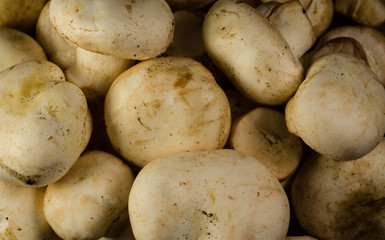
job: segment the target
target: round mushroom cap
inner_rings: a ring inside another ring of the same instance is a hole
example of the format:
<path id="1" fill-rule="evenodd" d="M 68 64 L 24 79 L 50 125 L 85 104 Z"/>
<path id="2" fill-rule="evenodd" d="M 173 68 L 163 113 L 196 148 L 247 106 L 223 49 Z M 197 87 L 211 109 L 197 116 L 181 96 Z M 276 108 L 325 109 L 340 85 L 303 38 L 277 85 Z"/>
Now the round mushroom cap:
<path id="1" fill-rule="evenodd" d="M 50 6 L 50 13 L 51 24 L 64 38 L 68 39 L 80 47 L 87 50 L 107 55 L 128 59 L 144 60 L 155 57 L 163 53 L 170 44 L 172 40 L 174 31 L 174 21 L 173 14 L 169 6 L 165 0 L 113 0 L 109 1 L 99 0 L 52 0 Z"/>
<path id="2" fill-rule="evenodd" d="M 385 193 L 383 190 L 385 187 L 384 162 L 385 142 L 384 138 L 375 149 L 360 159 L 349 161 L 336 161 L 317 153 L 313 152 L 304 160 L 296 175 L 291 187 L 291 202 L 296 216 L 300 224 L 307 233 L 319 239 L 337 239 L 341 240 L 362 239 L 368 240 L 377 239 L 382 239 L 385 234 L 384 223 L 385 225 L 385 214 L 383 209 L 385 208 Z"/>
<path id="3" fill-rule="evenodd" d="M 98 239 L 104 236 L 111 224 L 119 219 L 122 214 L 128 212 L 128 197 L 134 178 L 132 171 L 122 160 L 111 154 L 100 151 L 91 151 L 83 154 L 63 178 L 54 183 L 48 185 L 46 191 L 44 198 L 44 213 L 47 220 L 57 234 L 64 239 Z"/>
<path id="4" fill-rule="evenodd" d="M 286 123 L 290 132 L 302 138 L 304 142 L 314 150 L 336 160 L 350 160 L 359 158 L 365 155 L 375 148 L 382 138 L 385 132 L 385 90 L 378 78 L 365 63 L 350 55 L 341 53 L 335 53 L 326 55 L 317 59 L 308 70 L 306 78 L 294 96 L 287 104 L 285 110 Z"/>
<path id="5" fill-rule="evenodd" d="M 271 105 L 280 105 L 285 103 L 295 92 L 303 79 L 303 70 L 302 66 L 294 55 L 287 42 L 273 25 L 254 8 L 246 3 L 233 0 L 218 0 L 210 9 L 205 18 L 203 25 L 203 38 L 206 50 L 208 54 L 213 61 L 228 77 L 232 82 L 245 96 L 254 101 L 262 104 Z"/>
<path id="6" fill-rule="evenodd" d="M 10 67 L 20 63 L 32 60 L 45 60 L 47 59 L 44 51 L 37 41 L 27 34 L 18 30 L 12 28 L 4 27 L 0 27 L 0 49 L 1 55 L 0 68 L 0 72 Z"/>
<path id="7" fill-rule="evenodd" d="M 88 109 L 86 99 L 82 91 L 75 85 L 66 81 L 63 73 L 59 67 L 51 62 L 34 60 L 18 64 L 5 70 L 0 73 L 0 94 L 1 98 L 0 105 L 0 157 L 1 161 L 0 174 L 0 180 L 19 185 L 27 185 L 42 186 L 56 181 L 62 177 L 76 161 L 83 150 L 90 135 Z"/>
<path id="8" fill-rule="evenodd" d="M 261 239 L 277 240 L 285 238 L 288 229 L 290 209 L 288 199 L 284 190 L 275 176 L 256 159 L 248 155 L 229 149 L 220 149 L 208 151 L 195 151 L 173 154 L 163 158 L 157 158 L 145 166 L 139 173 L 134 181 L 129 198 L 129 213 L 133 232 L 137 240 L 201 239 L 219 239 L 223 240 L 246 239 L 254 240 Z"/>
<path id="9" fill-rule="evenodd" d="M 115 149 L 127 160 L 142 167 L 155 158 L 182 151 L 207 150 L 222 148 L 225 144 L 230 133 L 231 121 L 231 114 L 228 100 L 224 92 L 218 85 L 210 72 L 201 64 L 193 59 L 180 57 L 159 57 L 138 63 L 121 74 L 112 84 L 105 99 L 105 120 L 108 136 Z"/>

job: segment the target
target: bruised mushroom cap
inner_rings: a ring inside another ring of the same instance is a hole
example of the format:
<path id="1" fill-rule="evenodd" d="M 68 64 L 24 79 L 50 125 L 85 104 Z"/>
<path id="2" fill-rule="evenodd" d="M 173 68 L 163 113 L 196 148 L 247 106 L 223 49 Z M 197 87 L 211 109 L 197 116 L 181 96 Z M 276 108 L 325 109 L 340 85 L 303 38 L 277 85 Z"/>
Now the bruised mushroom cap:
<path id="1" fill-rule="evenodd" d="M 33 33 L 37 19 L 38 19 L 40 12 L 44 5 L 47 0 L 27 0 L 29 1 L 21 0 L 0 0 L 0 26 L 5 26 L 17 29 L 24 32 L 29 33 Z"/>
<path id="2" fill-rule="evenodd" d="M 382 239 L 385 234 L 384 223 L 385 194 L 383 190 L 385 187 L 384 163 L 385 141 L 383 138 L 379 145 L 372 151 L 360 159 L 349 161 L 336 161 L 319 154 L 312 152 L 303 162 L 296 175 L 291 187 L 291 201 L 296 216 L 303 229 L 309 234 L 320 239 L 338 239 L 342 240 L 359 239 Z"/>
<path id="3" fill-rule="evenodd" d="M 316 60 L 308 70 L 306 78 L 294 96 L 287 104 L 285 110 L 286 123 L 289 131 L 302 138 L 306 144 L 316 151 L 336 160 L 350 160 L 359 158 L 365 155 L 375 148 L 385 133 L 385 90 L 379 81 L 377 76 L 372 72 L 368 66 L 353 56 L 341 53 L 335 53 L 326 55 Z"/>
<path id="4" fill-rule="evenodd" d="M 36 24 L 36 39 L 41 46 L 48 57 L 50 61 L 56 64 L 64 70 L 71 66 L 75 64 L 76 58 L 76 45 L 61 36 L 52 26 L 49 16 L 49 11 L 50 1 L 48 1 L 43 8 L 40 14 Z"/>
<path id="5" fill-rule="evenodd" d="M 9 240 L 39 240 L 43 239 L 58 240 L 60 239 L 54 232 L 45 218 L 43 210 L 43 200 L 45 192 L 45 188 L 35 188 L 27 186 L 18 186 L 0 181 L 0 227 L 0 239 Z"/>
<path id="6" fill-rule="evenodd" d="M 140 171 L 135 180 L 129 198 L 129 213 L 133 232 L 137 240 L 196 239 L 220 239 L 224 240 L 245 239 L 284 239 L 288 230 L 289 216 L 289 203 L 285 192 L 276 177 L 255 158 L 237 151 L 228 149 L 220 149 L 218 150 L 183 152 L 156 159 L 149 163 Z"/>
<path id="7" fill-rule="evenodd" d="M 72 83 L 65 81 L 64 74 L 58 66 L 48 61 L 28 61 L 14 66 L 5 70 L 0 73 L 0 94 L 1 98 L 0 105 L 0 137 L 1 141 L 0 148 L 0 156 L 1 162 L 0 177 L 2 181 L 20 185 L 26 185 L 43 186 L 58 180 L 67 172 L 77 159 L 84 148 L 88 137 L 90 136 L 88 111 L 86 99 L 82 91 Z"/>
<path id="8" fill-rule="evenodd" d="M 385 64 L 385 36 L 380 32 L 373 28 L 364 26 L 341 26 L 328 31 L 318 40 L 317 45 L 321 45 L 328 41 L 335 38 L 344 37 L 348 37 L 353 38 L 359 42 L 363 48 L 366 54 L 368 61 L 369 65 L 372 70 L 378 77 L 382 84 L 385 86 L 385 68 L 383 67 Z"/>
<path id="9" fill-rule="evenodd" d="M 231 128 L 231 116 L 229 103 L 225 94 L 216 82 L 211 73 L 201 64 L 193 59 L 180 57 L 158 57 L 139 63 L 125 71 L 114 81 L 107 94 L 105 101 L 105 120 L 108 136 L 115 149 L 127 160 L 142 167 L 155 158 L 182 151 L 207 150 L 222 148 L 226 142 Z"/>
<path id="10" fill-rule="evenodd" d="M 63 178 L 54 183 L 48 185 L 46 191 L 44 198 L 44 213 L 49 223 L 57 234 L 64 239 L 99 239 L 105 234 L 111 224 L 119 219 L 120 215 L 128 212 L 128 197 L 134 178 L 131 169 L 119 158 L 111 154 L 100 151 L 91 151 L 83 154 Z"/>
<path id="11" fill-rule="evenodd" d="M 303 69 L 297 58 L 293 54 L 287 42 L 273 25 L 254 8 L 246 3 L 233 0 L 218 0 L 210 9 L 205 18 L 203 26 L 203 37 L 206 50 L 208 54 L 216 65 L 226 74 L 236 87 L 246 96 L 253 101 L 264 104 L 273 105 L 279 105 L 284 103 L 294 94 L 302 80 L 303 74 Z"/>
<path id="12" fill-rule="evenodd" d="M 45 53 L 39 43 L 27 34 L 18 30 L 12 28 L 4 27 L 0 27 L 0 51 L 1 55 L 0 68 L 0 72 L 5 69 L 17 64 L 20 63 L 32 60 L 47 60 Z"/>
<path id="13" fill-rule="evenodd" d="M 50 6 L 50 17 L 53 27 L 64 37 L 73 42 L 80 47 L 87 50 L 103 54 L 115 56 L 120 58 L 142 60 L 152 58 L 157 56 L 164 52 L 171 42 L 173 37 L 174 25 L 173 13 L 165 0 L 120 0 L 108 1 L 98 0 L 94 1 L 90 0 L 52 0 Z"/>
<path id="14" fill-rule="evenodd" d="M 336 12 L 338 12 L 356 22 L 363 25 L 372 27 L 376 27 L 384 23 L 385 23 L 385 2 L 382 0 L 359 1 L 353 0 L 335 0 L 334 7 Z"/>

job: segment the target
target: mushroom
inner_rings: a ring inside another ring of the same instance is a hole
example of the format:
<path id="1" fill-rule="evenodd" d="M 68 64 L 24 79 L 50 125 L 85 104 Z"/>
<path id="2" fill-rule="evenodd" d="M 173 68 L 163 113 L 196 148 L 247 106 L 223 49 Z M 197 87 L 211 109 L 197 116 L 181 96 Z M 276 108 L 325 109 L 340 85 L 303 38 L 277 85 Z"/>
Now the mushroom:
<path id="1" fill-rule="evenodd" d="M 143 60 L 155 57 L 159 55 L 165 51 L 172 41 L 174 29 L 174 21 L 173 14 L 169 6 L 165 0 L 157 0 L 135 1 L 128 0 L 112 1 L 96 0 L 98 1 L 84 0 L 51 0 L 49 13 L 52 26 L 58 31 L 60 35 L 86 50 L 116 57 L 127 59 Z"/>
<path id="2" fill-rule="evenodd" d="M 254 101 L 262 104 L 273 105 L 280 105 L 285 103 L 295 92 L 302 81 L 303 73 L 303 69 L 297 58 L 293 54 L 289 45 L 272 23 L 260 14 L 256 9 L 244 2 L 235 0 L 218 0 L 210 9 L 205 18 L 202 31 L 206 51 L 213 61 L 228 77 L 232 82 L 245 96 Z"/>
<path id="3" fill-rule="evenodd" d="M 34 33 L 35 25 L 41 10 L 45 4 L 46 0 L 27 0 L 29 1 L 21 0 L 0 0 L 0 26 L 4 26 L 17 29 L 24 32 L 29 33 Z"/>
<path id="4" fill-rule="evenodd" d="M 54 63 L 60 67 L 64 70 L 71 66 L 75 64 L 76 58 L 76 45 L 61 36 L 53 27 L 50 21 L 49 12 L 50 0 L 44 6 L 40 14 L 36 24 L 36 39 L 44 50 L 50 61 Z"/>
<path id="5" fill-rule="evenodd" d="M 302 138 L 305 143 L 314 150 L 336 160 L 350 160 L 359 158 L 365 155 L 375 148 L 382 138 L 385 132 L 385 90 L 378 78 L 365 63 L 350 55 L 342 53 L 332 53 L 319 58 L 312 64 L 307 72 L 306 79 L 300 86 L 294 97 L 290 99 L 285 108 L 285 115 L 287 127 L 290 132 Z"/>
<path id="6" fill-rule="evenodd" d="M 379 145 L 372 151 L 363 157 L 356 160 L 348 161 L 336 161 L 318 153 L 313 152 L 303 161 L 292 184 L 291 191 L 291 202 L 296 216 L 300 224 L 308 234 L 320 239 L 337 239 L 341 240 L 354 239 L 382 239 L 385 234 L 384 202 L 385 194 L 383 190 L 385 186 L 384 163 L 385 141 L 383 138 Z"/>
<path id="7" fill-rule="evenodd" d="M 257 9 L 263 16 L 270 20 L 282 35 L 289 45 L 295 57 L 298 58 L 302 57 L 314 44 L 316 41 L 316 36 L 311 23 L 307 16 L 305 11 L 301 4 L 298 0 L 294 0 L 292 1 L 288 1 L 284 3 L 272 2 L 265 3 L 258 6 Z"/>
<path id="8" fill-rule="evenodd" d="M 236 150 L 247 154 L 254 157 L 264 164 L 273 174 L 278 180 L 282 182 L 294 173 L 299 165 L 303 149 L 302 142 L 300 138 L 290 133 L 289 132 L 286 126 L 284 114 L 277 110 L 265 107 L 258 107 L 241 116 L 233 122 L 232 128 L 229 140 L 231 147 Z"/>
<path id="9" fill-rule="evenodd" d="M 385 1 L 381 0 L 361 1 L 351 0 L 335 0 L 334 7 L 336 12 L 337 12 L 360 24 L 372 27 L 376 27 L 384 23 L 385 23 Z"/>
<path id="10" fill-rule="evenodd" d="M 0 180 L 19 185 L 43 186 L 56 181 L 65 175 L 84 149 L 90 135 L 90 117 L 85 96 L 77 86 L 65 80 L 64 74 L 58 66 L 50 62 L 33 60 L 16 65 L 0 72 L 0 94 L 1 98 L 0 105 L 0 160 Z"/>
<path id="11" fill-rule="evenodd" d="M 342 26 L 340 27 L 334 28 L 326 32 L 318 41 L 317 45 L 321 45 L 330 40 L 335 38 L 344 37 L 348 37 L 353 38 L 359 42 L 363 48 L 367 57 L 368 62 L 370 67 L 374 73 L 378 76 L 381 82 L 385 87 L 385 68 L 383 67 L 385 64 L 385 36 L 375 29 L 370 27 L 362 26 Z"/>
<path id="12" fill-rule="evenodd" d="M 135 178 L 129 198 L 129 214 L 133 232 L 136 240 L 201 239 L 219 239 L 223 240 L 246 239 L 263 239 L 276 240 L 285 238 L 289 224 L 289 203 L 285 192 L 275 176 L 258 160 L 248 155 L 229 149 L 218 149 L 216 150 L 182 152 L 155 159 L 144 167 Z"/>
<path id="13" fill-rule="evenodd" d="M 134 178 L 131 169 L 119 158 L 111 154 L 100 151 L 91 151 L 83 154 L 76 162 L 63 178 L 56 182 L 48 185 L 46 191 L 44 198 L 44 213 L 48 222 L 56 233 L 63 239 L 98 239 L 104 236 L 111 224 L 119 219 L 121 215 L 127 215 L 128 209 L 128 197 Z"/>
<path id="14" fill-rule="evenodd" d="M 127 69 L 135 64 L 134 60 L 125 59 L 93 52 L 78 47 L 76 50 L 76 60 L 75 64 L 65 70 L 65 74 L 67 81 L 71 82 L 78 86 L 82 90 L 89 101 L 99 101 L 104 99 L 110 86 L 117 76 Z"/>
<path id="15" fill-rule="evenodd" d="M 0 239 L 9 240 L 40 240 L 44 239 L 59 240 L 45 218 L 43 210 L 43 200 L 45 192 L 45 188 L 34 188 L 27 186 L 18 186 L 0 181 Z"/>
<path id="16" fill-rule="evenodd" d="M 35 41 L 32 37 L 25 33 L 15 29 L 6 27 L 0 27 L 0 49 L 1 55 L 0 68 L 0 72 L 12 66 L 26 61 L 35 60 L 47 60 L 45 53 L 39 43 Z"/>
<path id="17" fill-rule="evenodd" d="M 141 62 L 130 68 L 117 77 L 108 91 L 105 101 L 105 122 L 109 138 L 116 151 L 130 162 L 137 166 L 142 167 L 155 158 L 182 151 L 207 150 L 222 148 L 226 142 L 231 128 L 231 114 L 228 99 L 211 74 L 203 65 L 193 59 L 181 57 L 160 57 Z"/>

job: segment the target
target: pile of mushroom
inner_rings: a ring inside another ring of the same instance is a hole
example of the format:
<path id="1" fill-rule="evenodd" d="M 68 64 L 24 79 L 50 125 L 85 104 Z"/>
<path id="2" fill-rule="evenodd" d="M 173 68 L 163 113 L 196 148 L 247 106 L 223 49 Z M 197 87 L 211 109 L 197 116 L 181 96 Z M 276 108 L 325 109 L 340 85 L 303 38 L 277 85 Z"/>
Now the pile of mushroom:
<path id="1" fill-rule="evenodd" d="M 0 239 L 16 240 L 123 240 L 232 239 L 307 240 L 383 239 L 385 234 L 384 156 L 385 144 L 385 2 L 381 0 L 366 1 L 340 0 L 43 0 L 21 1 L 0 0 L 0 183 Z"/>

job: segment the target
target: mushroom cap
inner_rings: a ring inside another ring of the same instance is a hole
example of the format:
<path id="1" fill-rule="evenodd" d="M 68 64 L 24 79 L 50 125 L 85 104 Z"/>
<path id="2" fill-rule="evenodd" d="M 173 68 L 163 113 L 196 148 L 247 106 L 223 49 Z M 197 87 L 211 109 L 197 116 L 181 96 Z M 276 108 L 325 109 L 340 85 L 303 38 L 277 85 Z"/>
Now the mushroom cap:
<path id="1" fill-rule="evenodd" d="M 208 54 L 216 65 L 225 73 L 235 86 L 246 96 L 250 99 L 256 102 L 269 105 L 279 105 L 285 103 L 295 92 L 302 81 L 303 73 L 303 69 L 297 58 L 293 54 L 287 42 L 273 25 L 254 8 L 250 5 L 233 0 L 218 0 L 210 9 L 205 18 L 203 25 L 203 38 L 206 50 Z"/>
<path id="2" fill-rule="evenodd" d="M 133 232 L 137 240 L 196 239 L 220 239 L 224 240 L 243 239 L 284 239 L 288 230 L 289 216 L 289 203 L 285 192 L 276 177 L 255 158 L 228 148 L 208 151 L 195 151 L 179 153 L 156 159 L 149 163 L 140 171 L 135 180 L 129 198 L 129 213 Z"/>
<path id="3" fill-rule="evenodd" d="M 286 126 L 284 114 L 277 110 L 265 107 L 260 107 L 252 110 L 238 118 L 233 124 L 229 140 L 232 148 L 239 151 L 254 157 L 264 164 L 279 180 L 283 180 L 292 175 L 299 165 L 303 148 L 301 139 L 289 132 Z"/>
<path id="4" fill-rule="evenodd" d="M 306 144 L 316 151 L 336 160 L 350 160 L 359 158 L 372 151 L 382 138 L 385 132 L 385 90 L 378 78 L 365 63 L 350 55 L 339 53 L 326 55 L 316 60 L 308 70 L 306 78 L 294 96 L 287 104 L 285 110 L 286 123 L 290 132 L 301 137 Z"/>
<path id="5" fill-rule="evenodd" d="M 100 151 L 91 151 L 83 154 L 63 178 L 56 182 L 48 185 L 46 191 L 44 198 L 44 213 L 47 220 L 57 234 L 64 239 L 99 239 L 105 234 L 109 227 L 114 221 L 118 220 L 121 214 L 128 211 L 128 197 L 134 178 L 132 171 L 122 160 L 111 154 Z"/>
<path id="6" fill-rule="evenodd" d="M 350 161 L 336 161 L 317 153 L 313 152 L 304 160 L 300 167 L 292 184 L 290 193 L 292 205 L 296 216 L 300 224 L 308 234 L 320 239 L 338 239 L 342 240 L 359 239 L 382 239 L 385 234 L 384 223 L 385 194 L 383 190 L 385 187 L 384 163 L 385 141 L 383 138 L 378 146 L 370 153 L 359 159 Z"/>
<path id="7" fill-rule="evenodd" d="M 85 143 L 90 135 L 88 110 L 86 99 L 82 91 L 72 83 L 65 81 L 64 74 L 58 66 L 48 61 L 38 61 L 34 60 L 18 64 L 5 70 L 0 73 L 0 94 L 1 98 L 0 105 L 0 140 L 0 157 L 1 161 L 0 180 L 20 185 L 43 186 L 58 180 L 69 170 L 85 147 Z"/>
<path id="8" fill-rule="evenodd" d="M 174 21 L 173 14 L 169 6 L 165 0 L 115 0 L 111 1 L 95 0 L 52 0 L 50 6 L 50 14 L 51 24 L 64 38 L 68 39 L 80 47 L 87 50 L 103 54 L 129 59 L 143 60 L 155 57 L 163 53 L 172 41 L 174 29 Z"/>
<path id="9" fill-rule="evenodd" d="M 225 145 L 230 131 L 231 123 L 231 116 L 229 103 L 225 94 L 208 70 L 201 64 L 193 59 L 180 57 L 158 57 L 139 63 L 124 72 L 114 81 L 107 94 L 105 101 L 105 120 L 108 136 L 115 149 L 127 160 L 138 166 L 143 166 L 155 158 L 178 152 L 191 150 L 207 150 L 221 148 Z"/>
<path id="10" fill-rule="evenodd" d="M 0 27 L 0 49 L 1 55 L 0 68 L 0 72 L 16 64 L 32 60 L 45 60 L 47 59 L 44 51 L 37 41 L 27 34 L 18 30 L 12 28 L 4 27 Z"/>
<path id="11" fill-rule="evenodd" d="M 0 233 L 0 238 L 10 240 L 16 239 L 19 240 L 40 240 L 42 239 L 59 240 L 47 221 L 44 215 L 43 208 L 43 200 L 45 192 L 45 188 L 35 188 L 27 186 L 18 186 L 0 181 L 0 220 L 1 224 Z"/>

